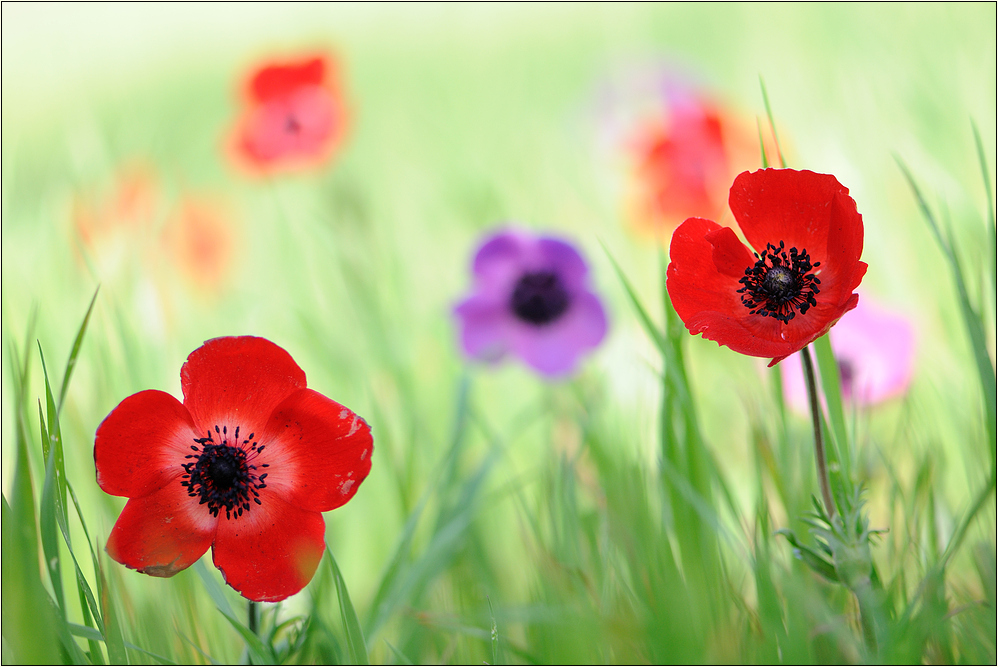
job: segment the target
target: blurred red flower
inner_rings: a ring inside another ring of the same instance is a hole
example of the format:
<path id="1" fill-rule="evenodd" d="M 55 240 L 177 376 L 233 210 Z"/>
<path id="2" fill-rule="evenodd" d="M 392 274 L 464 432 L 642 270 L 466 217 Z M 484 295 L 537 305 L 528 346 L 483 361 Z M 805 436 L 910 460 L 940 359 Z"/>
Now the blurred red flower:
<path id="1" fill-rule="evenodd" d="M 768 169 L 739 174 L 731 187 L 728 205 L 755 255 L 739 240 L 732 229 L 702 218 L 689 218 L 673 233 L 666 284 L 674 307 L 692 335 L 700 334 L 745 355 L 773 358 L 770 367 L 825 334 L 844 313 L 856 307 L 859 297 L 854 292 L 868 268 L 860 259 L 863 246 L 863 220 L 847 190 L 831 175 L 785 169 Z"/>
<path id="2" fill-rule="evenodd" d="M 347 114 L 335 62 L 322 54 L 287 63 L 270 63 L 261 67 L 250 76 L 246 84 L 242 114 L 237 122 L 233 144 L 234 156 L 239 164 L 253 172 L 266 173 L 282 170 L 296 170 L 314 167 L 328 160 L 342 142 L 346 128 Z"/>
<path id="3" fill-rule="evenodd" d="M 230 273 L 235 242 L 233 230 L 222 205 L 203 198 L 189 198 L 180 203 L 179 208 L 164 229 L 164 240 L 172 259 L 170 271 L 179 269 L 201 293 L 213 293 L 218 291 Z"/>
<path id="4" fill-rule="evenodd" d="M 647 71 L 639 70 L 632 73 L 617 90 L 605 93 L 603 103 L 611 133 L 618 134 L 625 163 L 625 217 L 640 230 L 666 239 L 684 219 L 695 216 L 718 220 L 726 211 L 726 198 L 730 184 L 737 174 L 761 165 L 757 133 L 749 120 L 717 101 L 674 67 L 656 66 Z M 775 145 L 767 145 L 767 154 L 776 159 Z"/>
<path id="5" fill-rule="evenodd" d="M 286 351 L 262 337 L 227 337 L 210 340 L 191 354 L 181 370 L 183 404 L 163 391 L 145 390 L 123 400 L 97 428 L 94 453 L 98 484 L 107 494 L 130 497 L 110 534 L 106 550 L 115 561 L 150 575 L 168 577 L 192 565 L 212 546 L 213 560 L 227 583 L 251 601 L 278 601 L 298 592 L 311 580 L 323 553 L 325 528 L 321 512 L 333 510 L 351 499 L 370 470 L 373 444 L 369 426 L 351 410 L 306 387 L 306 376 Z"/>
<path id="6" fill-rule="evenodd" d="M 81 244 L 81 250 L 97 264 L 114 266 L 121 263 L 125 257 L 134 252 L 135 239 L 140 239 L 151 230 L 161 204 L 160 188 L 152 169 L 136 162 L 124 166 L 115 175 L 109 188 L 99 194 L 93 193 L 75 197 L 72 203 L 71 217 L 73 226 Z"/>

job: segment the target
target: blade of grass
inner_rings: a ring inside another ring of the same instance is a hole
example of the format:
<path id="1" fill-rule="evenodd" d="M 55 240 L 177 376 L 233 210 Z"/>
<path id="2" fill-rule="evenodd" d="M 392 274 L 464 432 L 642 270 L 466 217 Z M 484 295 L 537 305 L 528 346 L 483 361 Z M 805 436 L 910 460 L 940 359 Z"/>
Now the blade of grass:
<path id="1" fill-rule="evenodd" d="M 246 643 L 247 649 L 252 659 L 254 664 L 267 665 L 276 664 L 276 657 L 270 647 L 266 646 L 259 636 L 240 622 L 220 609 L 219 610 L 223 616 L 236 630 L 243 638 Z"/>
<path id="2" fill-rule="evenodd" d="M 501 664 L 499 660 L 499 638 L 497 624 L 493 606 L 490 597 L 486 596 L 488 604 L 491 624 L 491 645 L 493 661 L 492 665 L 497 665 Z"/>
<path id="3" fill-rule="evenodd" d="M 934 215 L 925 200 L 910 171 L 900 157 L 895 155 L 896 160 L 916 199 L 920 210 L 950 266 L 957 291 L 959 305 L 974 357 L 983 395 L 986 418 L 985 423 L 993 471 L 998 451 L 998 442 L 996 430 L 998 393 L 998 380 L 988 352 L 983 323 L 971 304 L 962 268 L 956 254 L 944 239 Z"/>
<path id="4" fill-rule="evenodd" d="M 769 168 L 769 163 L 764 144 L 764 141 L 761 128 L 761 124 L 757 117 L 757 129 L 760 148 L 762 168 L 764 169 Z"/>
<path id="5" fill-rule="evenodd" d="M 977 125 L 972 120 L 972 127 L 985 189 L 987 213 L 990 258 L 990 264 L 988 274 L 991 279 L 991 288 L 994 293 L 996 272 L 998 272 L 998 248 L 996 226 L 996 218 L 994 196 L 991 187 L 991 181 L 983 144 Z"/>
<path id="6" fill-rule="evenodd" d="M 193 568 L 201 580 L 207 592 L 218 609 L 225 615 L 231 618 L 236 618 L 223 589 L 207 569 L 202 559 L 200 559 L 194 563 Z"/>
<path id="7" fill-rule="evenodd" d="M 75 367 L 83 340 L 100 288 L 98 285 L 92 298 L 83 321 L 74 340 L 64 373 L 59 399 L 57 405 L 57 411 L 61 414 L 62 409 L 68 388 L 70 378 Z"/>
<path id="8" fill-rule="evenodd" d="M 338 596 L 341 618 L 346 635 L 350 661 L 352 664 L 365 665 L 370 664 L 363 634 L 355 611 L 353 606 L 344 580 L 335 559 L 327 544 L 326 550 L 330 568 Z"/>
<path id="9" fill-rule="evenodd" d="M 40 342 L 37 343 L 42 366 L 46 397 L 47 429 L 48 438 L 43 442 L 43 450 L 46 441 L 51 451 L 46 454 L 55 458 L 54 472 L 57 494 L 56 499 L 56 508 L 63 522 L 68 522 L 67 503 L 66 479 L 63 446 L 58 413 L 50 383 L 43 351 Z"/>
<path id="10" fill-rule="evenodd" d="M 39 529 L 45 562 L 51 586 L 55 595 L 57 606 L 63 621 L 67 618 L 65 595 L 62 578 L 56 524 L 57 504 L 57 494 L 54 473 L 56 456 L 49 455 L 46 460 L 45 475 L 39 509 Z M 49 441 L 49 436 L 40 401 L 39 400 L 38 409 L 41 442 Z"/>
<path id="11" fill-rule="evenodd" d="M 47 600 L 38 565 L 38 541 L 33 489 L 28 452 L 26 426 L 27 421 L 26 396 L 30 356 L 25 352 L 23 363 L 13 343 L 8 348 L 15 398 L 15 467 L 12 483 L 10 504 L 3 496 L 2 511 L 2 587 L 1 591 L 4 641 L 17 663 L 51 664 L 65 659 L 60 654 L 54 625 L 56 616 Z"/>
<path id="12" fill-rule="evenodd" d="M 108 662 L 115 665 L 130 664 L 128 658 L 122 630 L 114 604 L 112 594 L 104 573 L 103 563 L 99 563 L 101 567 L 97 573 L 99 584 L 99 594 L 104 626 L 105 645 L 108 653 Z"/>
<path id="13" fill-rule="evenodd" d="M 782 168 L 787 168 L 787 164 L 781 151 L 778 136 L 776 131 L 775 124 L 768 97 L 764 82 L 760 74 L 760 85 L 766 111 L 780 163 Z"/>
<path id="14" fill-rule="evenodd" d="M 412 665 L 414 664 L 409 658 L 393 645 L 385 639 L 385 643 L 400 662 L 404 665 Z"/>
<path id="15" fill-rule="evenodd" d="M 833 438 L 829 450 L 829 463 L 838 463 L 841 467 L 846 494 L 851 494 L 852 475 L 851 468 L 852 458 L 842 400 L 840 371 L 831 346 L 829 337 L 826 333 L 814 343 L 817 358 L 822 391 L 824 395 Z"/>
<path id="16" fill-rule="evenodd" d="M 175 629 L 176 634 L 212 665 L 218 665 L 222 664 L 206 653 L 199 647 L 181 632 L 179 630 Z"/>
<path id="17" fill-rule="evenodd" d="M 602 240 L 600 242 L 616 273 L 619 279 L 623 285 L 634 307 L 647 334 L 663 354 L 665 353 L 665 341 L 661 332 L 651 319 L 623 271 Z"/>

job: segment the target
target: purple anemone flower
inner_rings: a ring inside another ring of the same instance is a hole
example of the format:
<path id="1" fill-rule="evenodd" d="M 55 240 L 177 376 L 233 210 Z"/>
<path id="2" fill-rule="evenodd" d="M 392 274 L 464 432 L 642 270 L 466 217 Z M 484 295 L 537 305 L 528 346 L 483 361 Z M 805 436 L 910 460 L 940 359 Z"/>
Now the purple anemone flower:
<path id="1" fill-rule="evenodd" d="M 497 362 L 510 351 L 542 375 L 551 378 L 570 374 L 583 354 L 596 347 L 606 335 L 607 319 L 599 298 L 590 290 L 587 264 L 573 245 L 559 238 L 533 235 L 523 230 L 503 230 L 485 239 L 473 260 L 474 287 L 472 294 L 454 308 L 461 325 L 461 341 L 465 354 L 474 359 Z"/>
<path id="2" fill-rule="evenodd" d="M 915 364 L 916 339 L 914 327 L 907 318 L 882 309 L 864 295 L 855 309 L 846 313 L 830 331 L 830 342 L 839 366 L 843 398 L 847 402 L 862 406 L 871 406 L 905 393 L 911 383 Z M 792 362 L 800 353 L 790 356 L 781 366 L 785 399 L 798 412 L 807 412 L 807 391 L 801 364 Z"/>

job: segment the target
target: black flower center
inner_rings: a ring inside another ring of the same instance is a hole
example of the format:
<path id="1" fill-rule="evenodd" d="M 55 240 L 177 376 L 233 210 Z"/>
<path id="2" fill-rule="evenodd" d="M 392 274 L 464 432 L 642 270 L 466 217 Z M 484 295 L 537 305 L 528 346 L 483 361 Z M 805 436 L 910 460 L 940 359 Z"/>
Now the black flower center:
<path id="1" fill-rule="evenodd" d="M 538 271 L 524 274 L 517 283 L 511 298 L 511 307 L 518 318 L 533 325 L 541 326 L 551 323 L 562 315 L 568 308 L 570 301 L 569 295 L 558 275 L 549 271 Z"/>
<path id="2" fill-rule="evenodd" d="M 226 427 L 219 428 L 216 424 L 213 433 L 208 431 L 207 437 L 194 439 L 193 452 L 185 457 L 193 460 L 184 464 L 181 485 L 187 487 L 189 497 L 200 497 L 199 504 L 207 504 L 208 510 L 216 518 L 224 507 L 227 519 L 237 518 L 251 509 L 251 502 L 261 505 L 258 490 L 266 487 L 267 472 L 258 473 L 259 469 L 268 468 L 270 464 L 262 464 L 258 467 L 253 462 L 265 446 L 255 441 L 253 432 L 240 442 L 239 435 L 240 427 L 237 426 L 230 440 Z"/>
<path id="3" fill-rule="evenodd" d="M 799 252 L 796 247 L 785 250 L 784 242 L 780 240 L 779 247 L 767 243 L 767 248 L 762 254 L 756 253 L 757 260 L 754 265 L 745 270 L 745 275 L 738 281 L 745 286 L 738 290 L 743 304 L 751 309 L 750 313 L 773 317 L 787 324 L 797 313 L 806 314 L 809 309 L 817 305 L 815 295 L 819 293 L 820 281 L 811 271 L 819 266 L 820 262 L 811 263 L 808 252 L 803 249 Z"/>

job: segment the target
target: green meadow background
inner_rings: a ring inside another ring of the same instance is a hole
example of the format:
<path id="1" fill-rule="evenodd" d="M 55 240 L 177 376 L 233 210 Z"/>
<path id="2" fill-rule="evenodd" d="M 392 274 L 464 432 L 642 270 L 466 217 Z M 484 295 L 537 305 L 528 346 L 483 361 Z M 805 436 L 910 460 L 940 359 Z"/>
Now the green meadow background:
<path id="1" fill-rule="evenodd" d="M 4 496 L 3 662 L 63 660 L 197 663 L 246 661 L 420 663 L 995 662 L 994 405 L 981 392 L 995 349 L 996 6 L 988 4 L 103 5 L 4 4 L 2 10 L 2 485 Z M 872 558 L 886 592 L 876 650 L 864 643 L 852 595 L 809 571 L 775 529 L 789 528 L 811 545 L 802 517 L 817 492 L 810 420 L 788 409 L 784 422 L 766 363 L 687 335 L 675 319 L 666 324 L 659 248 L 623 221 L 619 165 L 601 144 L 597 92 L 630 68 L 662 61 L 694 74 L 733 110 L 765 123 L 761 76 L 791 167 L 833 174 L 850 190 L 864 219 L 867 272 L 860 293 L 911 319 L 917 338 L 916 369 L 908 395 L 869 409 L 846 409 L 845 467 L 866 492 L 871 527 L 888 530 L 873 540 Z M 288 350 L 307 375 L 309 386 L 352 408 L 373 426 L 373 471 L 350 504 L 326 515 L 327 543 L 343 577 L 338 581 L 328 554 L 306 591 L 278 605 L 262 605 L 262 642 L 241 634 L 247 606 L 206 559 L 169 580 L 146 577 L 109 560 L 102 548 L 125 499 L 107 496 L 96 485 L 92 451 L 96 426 L 125 396 L 150 387 L 180 396 L 179 371 L 187 355 L 208 338 L 248 334 L 266 337 Z M 612 323 L 606 340 L 570 380 L 545 383 L 514 360 L 493 369 L 462 360 L 451 310 L 470 286 L 469 263 L 483 233 L 508 222 L 571 237 L 583 248 Z M 312 172 L 253 179 L 235 169 L 223 153 L 249 67 L 324 49 L 337 56 L 353 121 L 340 153 Z M 13 497 L 31 498 L 45 541 L 44 462 L 38 415 L 48 409 L 39 346 L 57 397 L 67 359 L 97 286 L 99 290 L 58 418 L 66 470 L 88 532 L 70 506 L 67 543 L 39 545 L 39 586 L 7 594 L 26 542 L 8 541 Z M 73 226 L 74 201 L 105 198 L 125 166 L 146 165 L 160 191 L 148 237 L 133 236 L 113 263 L 90 259 Z M 234 258 L 221 287 L 203 290 L 156 246 L 171 211 L 191 197 L 220 202 L 234 231 Z M 972 343 L 950 266 L 898 165 L 903 161 L 953 245 L 984 345 Z M 682 366 L 663 370 L 662 351 L 642 322 L 611 256 Z M 100 623 L 80 606 L 87 586 L 99 599 Z M 983 178 L 972 122 L 979 132 L 987 174 Z M 19 444 L 28 458 L 15 485 Z"/>

